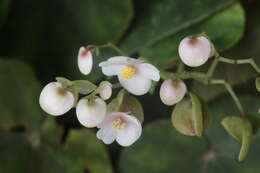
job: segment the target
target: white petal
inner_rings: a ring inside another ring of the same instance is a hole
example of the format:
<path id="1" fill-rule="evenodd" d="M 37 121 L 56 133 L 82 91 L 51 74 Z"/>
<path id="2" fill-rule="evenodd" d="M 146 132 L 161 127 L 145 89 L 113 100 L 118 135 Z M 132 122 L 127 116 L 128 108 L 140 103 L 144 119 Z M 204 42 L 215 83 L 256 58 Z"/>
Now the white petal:
<path id="1" fill-rule="evenodd" d="M 192 67 L 196 67 L 201 65 L 205 63 L 212 54 L 212 47 L 211 43 L 206 37 L 202 36 L 195 38 L 185 38 L 181 41 L 178 49 L 179 53 L 179 55 L 184 64 L 185 64 Z"/>
<path id="2" fill-rule="evenodd" d="M 106 100 L 110 98 L 112 94 L 112 84 L 110 82 L 106 81 L 102 81 L 100 84 L 99 89 L 100 90 L 99 93 L 100 97 L 104 100 Z"/>
<path id="3" fill-rule="evenodd" d="M 151 86 L 151 80 L 147 78 L 141 76 L 141 75 L 137 75 L 129 79 L 124 79 L 119 76 L 118 76 L 120 84 L 128 91 L 133 94 L 136 95 L 142 95 L 146 94 L 149 90 Z"/>
<path id="4" fill-rule="evenodd" d="M 122 146 L 129 146 L 131 145 L 138 140 L 141 135 L 142 130 L 141 123 L 134 117 L 129 115 L 125 115 L 124 118 L 125 121 L 126 119 L 126 127 L 124 129 L 117 132 L 117 136 L 116 141 Z"/>
<path id="5" fill-rule="evenodd" d="M 137 69 L 138 69 L 138 73 L 144 77 L 145 77 L 152 80 L 157 81 L 161 80 L 160 79 L 160 74 L 158 73 L 160 73 L 158 69 L 154 66 L 151 64 L 147 63 L 144 63 L 136 65 Z"/>
<path id="6" fill-rule="evenodd" d="M 39 100 L 40 105 L 42 109 L 46 112 L 51 115 L 58 116 L 64 114 L 70 110 L 73 107 L 74 103 L 74 98 L 72 93 L 68 91 L 63 91 L 61 94 L 62 87 L 60 83 L 56 82 L 51 82 L 45 86 L 41 92 Z"/>
<path id="7" fill-rule="evenodd" d="M 127 64 L 128 62 L 128 57 L 124 56 L 114 56 L 116 57 L 112 57 L 108 59 L 109 62 L 119 64 Z"/>
<path id="8" fill-rule="evenodd" d="M 91 72 L 93 64 L 93 57 L 90 49 L 89 51 L 87 48 L 81 47 L 78 54 L 78 66 L 81 73 L 85 75 L 89 74 Z"/>
<path id="9" fill-rule="evenodd" d="M 111 66 L 106 66 L 102 67 L 102 73 L 107 76 L 109 76 L 118 75 L 120 72 L 125 66 L 123 65 L 109 65 Z"/>
<path id="10" fill-rule="evenodd" d="M 109 124 L 105 126 L 98 130 L 97 134 L 97 138 L 101 140 L 106 144 L 109 144 L 113 143 L 116 138 L 116 131 L 111 128 L 111 124 Z"/>
<path id="11" fill-rule="evenodd" d="M 76 108 L 76 114 L 79 121 L 83 126 L 91 128 L 91 127 L 95 127 L 102 122 L 105 117 L 106 113 L 106 104 L 102 99 L 98 98 L 96 98 L 92 100 L 88 100 L 83 98 L 83 99 L 80 100 Z"/>
<path id="12" fill-rule="evenodd" d="M 160 90 L 160 97 L 163 103 L 170 106 L 175 104 L 181 100 L 182 100 L 185 95 L 187 91 L 187 90 L 186 86 L 184 82 L 180 80 L 165 80 L 162 84 Z"/>

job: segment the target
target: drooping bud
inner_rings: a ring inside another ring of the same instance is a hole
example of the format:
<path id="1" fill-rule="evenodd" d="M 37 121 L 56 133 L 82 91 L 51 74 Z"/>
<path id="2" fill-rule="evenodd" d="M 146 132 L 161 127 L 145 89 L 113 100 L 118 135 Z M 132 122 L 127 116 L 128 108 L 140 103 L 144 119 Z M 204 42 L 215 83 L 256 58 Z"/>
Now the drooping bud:
<path id="1" fill-rule="evenodd" d="M 160 90 L 160 97 L 162 101 L 165 105 L 169 105 L 170 106 L 175 104 L 181 100 L 182 100 L 185 95 L 185 94 L 187 91 L 187 89 L 185 83 L 181 80 L 172 80 L 168 79 L 170 80 L 165 80 L 162 84 Z"/>
<path id="2" fill-rule="evenodd" d="M 255 81 L 256 88 L 260 93 L 260 77 L 257 77 Z"/>
<path id="3" fill-rule="evenodd" d="M 95 127 L 102 122 L 106 115 L 106 104 L 101 98 L 87 99 L 84 98 L 80 100 L 76 108 L 76 114 L 79 121 L 83 126 L 88 127 L 90 128 Z"/>
<path id="4" fill-rule="evenodd" d="M 112 94 L 112 84 L 110 82 L 106 81 L 102 81 L 99 86 L 99 93 L 100 97 L 104 100 L 106 100 L 110 98 Z"/>
<path id="5" fill-rule="evenodd" d="M 59 82 L 51 82 L 45 86 L 41 92 L 39 100 L 40 105 L 42 109 L 46 112 L 51 115 L 57 116 L 62 115 L 69 111 L 73 106 L 74 102 L 74 98 L 72 93 L 64 88 L 62 86 Z"/>
<path id="6" fill-rule="evenodd" d="M 79 69 L 82 74 L 87 75 L 91 72 L 93 64 L 93 58 L 92 53 L 90 48 L 81 47 L 79 50 L 78 57 L 78 65 Z"/>
<path id="7" fill-rule="evenodd" d="M 214 47 L 210 41 L 204 36 L 199 36 L 197 37 L 187 37 L 185 38 L 181 41 L 178 49 L 180 58 L 181 58 L 182 62 L 188 66 L 193 67 L 195 67 L 203 65 L 208 59 L 210 57 L 214 55 L 215 51 Z"/>
<path id="8" fill-rule="evenodd" d="M 172 123 L 176 130 L 185 135 L 190 136 L 202 136 L 203 132 L 210 122 L 211 118 L 211 115 L 209 110 L 206 104 L 203 100 L 193 93 L 189 93 L 189 95 L 178 103 L 176 105 L 172 113 Z"/>
<path id="9" fill-rule="evenodd" d="M 237 116 L 229 116 L 225 118 L 221 122 L 227 132 L 233 137 L 241 143 L 241 147 L 238 158 L 240 160 L 238 161 L 243 161 L 245 158 L 248 152 L 250 145 L 252 141 L 253 133 L 253 128 L 251 123 L 248 119 L 239 117 Z"/>

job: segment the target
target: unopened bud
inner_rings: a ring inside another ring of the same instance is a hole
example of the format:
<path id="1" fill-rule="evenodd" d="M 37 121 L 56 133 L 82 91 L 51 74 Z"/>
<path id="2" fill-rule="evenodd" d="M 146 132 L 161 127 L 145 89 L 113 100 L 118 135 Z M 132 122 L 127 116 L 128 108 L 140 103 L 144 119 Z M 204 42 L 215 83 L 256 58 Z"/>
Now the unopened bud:
<path id="1" fill-rule="evenodd" d="M 170 80 L 165 80 L 162 84 L 160 90 L 160 97 L 163 103 L 170 106 L 173 105 L 182 100 L 185 95 L 185 94 L 187 91 L 187 89 L 185 83 L 181 80 L 172 80 L 168 79 Z"/>
<path id="2" fill-rule="evenodd" d="M 70 110 L 73 106 L 74 102 L 74 98 L 72 93 L 64 88 L 62 86 L 59 82 L 51 82 L 45 86 L 41 92 L 39 100 L 40 105 L 42 109 L 46 112 L 51 115 L 58 116 L 64 114 Z"/>
<path id="3" fill-rule="evenodd" d="M 178 51 L 179 51 L 179 55 L 183 63 L 191 67 L 195 67 L 203 65 L 208 59 L 210 57 L 214 55 L 215 51 L 214 47 L 210 41 L 204 36 L 201 36 L 197 37 L 193 37 L 187 38 L 189 37 L 184 38 L 180 43 Z"/>
<path id="4" fill-rule="evenodd" d="M 93 64 L 93 58 L 92 54 L 91 49 L 82 47 L 79 49 L 78 58 L 78 65 L 79 69 L 82 74 L 87 75 L 91 72 Z"/>

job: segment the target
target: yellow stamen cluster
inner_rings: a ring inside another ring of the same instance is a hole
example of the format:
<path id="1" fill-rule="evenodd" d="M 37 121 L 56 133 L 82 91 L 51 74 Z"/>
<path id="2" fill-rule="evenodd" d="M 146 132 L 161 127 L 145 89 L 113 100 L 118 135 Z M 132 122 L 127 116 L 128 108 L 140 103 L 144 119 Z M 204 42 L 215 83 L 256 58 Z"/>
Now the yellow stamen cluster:
<path id="1" fill-rule="evenodd" d="M 129 79 L 133 77 L 136 73 L 136 69 L 135 68 L 131 66 L 128 66 L 122 69 L 120 75 L 121 73 L 121 76 L 125 79 Z"/>
<path id="2" fill-rule="evenodd" d="M 120 130 L 124 129 L 126 124 L 125 124 L 121 118 L 118 118 L 115 120 L 114 121 L 112 124 L 112 128 L 115 130 Z"/>

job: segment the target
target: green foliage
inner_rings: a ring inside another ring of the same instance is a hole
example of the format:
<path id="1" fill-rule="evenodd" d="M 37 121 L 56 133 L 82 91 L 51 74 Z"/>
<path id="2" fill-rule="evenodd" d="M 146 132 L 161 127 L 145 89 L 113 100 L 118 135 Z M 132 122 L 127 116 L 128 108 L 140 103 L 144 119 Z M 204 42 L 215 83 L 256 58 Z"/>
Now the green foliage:
<path id="1" fill-rule="evenodd" d="M 210 173 L 215 173 L 219 172 L 228 173 L 234 172 L 235 173 L 241 173 L 239 164 L 234 161 L 227 158 L 217 157 L 215 152 L 208 148 L 204 140 L 197 138 L 184 136 L 180 134 L 173 128 L 169 122 L 169 118 L 165 120 L 162 120 L 151 123 L 146 126 L 143 131 L 142 138 L 135 144 L 131 147 L 123 150 L 119 163 L 120 172 L 125 173 L 131 173 L 135 172 L 138 173 L 144 172 L 155 173 L 161 172 L 166 173 L 191 173 L 189 172 L 198 173 L 204 171 Z"/>
<path id="2" fill-rule="evenodd" d="M 0 172 L 17 173 L 30 173 L 36 171 L 40 173 L 55 173 L 59 172 L 72 173 L 82 173 L 84 170 L 93 173 L 113 173 L 107 154 L 107 152 L 102 144 L 96 139 L 95 135 L 90 131 L 86 130 L 72 131 L 68 138 L 66 145 L 61 145 L 57 139 L 60 139 L 61 135 L 61 130 L 50 120 L 46 121 L 42 129 L 43 133 L 38 133 L 36 134 L 40 140 L 39 145 L 35 146 L 33 144 L 29 139 L 29 134 L 20 134 L 5 132 L 0 133 L 1 140 L 4 141 L 0 143 L 0 147 L 5 149 L 1 151 L 0 166 Z"/>
<path id="3" fill-rule="evenodd" d="M 138 52 L 148 60 L 162 69 L 170 66 L 173 61 L 178 59 L 178 45 L 181 40 L 188 35 L 196 34 L 202 32 L 206 32 L 210 37 L 216 46 L 217 50 L 222 51 L 231 47 L 241 39 L 243 33 L 245 20 L 243 9 L 236 1 L 230 0 L 222 0 L 218 1 L 204 0 L 203 2 L 198 0 L 191 1 L 188 3 L 184 1 L 176 0 L 169 0 L 165 1 L 153 0 L 149 3 L 149 8 L 141 12 L 135 24 L 135 28 L 123 42 L 123 48 L 131 53 Z M 138 2 L 140 6 L 145 6 L 145 2 Z M 219 26 L 224 26 L 225 29 L 220 29 Z M 180 13 L 179 9 L 183 9 L 184 11 Z"/>
<path id="4" fill-rule="evenodd" d="M 9 13 L 11 0 L 1 0 L 0 5 L 0 27 L 3 25 L 6 20 L 7 17 Z"/>
<path id="5" fill-rule="evenodd" d="M 1 110 L 0 127 L 2 129 L 9 129 L 15 126 L 20 125 L 24 126 L 29 129 L 35 129 L 39 125 L 42 118 L 42 111 L 40 110 L 39 101 L 38 102 L 40 91 L 40 85 L 36 79 L 31 68 L 26 64 L 16 60 L 6 59 L 0 59 L 0 110 Z"/>

